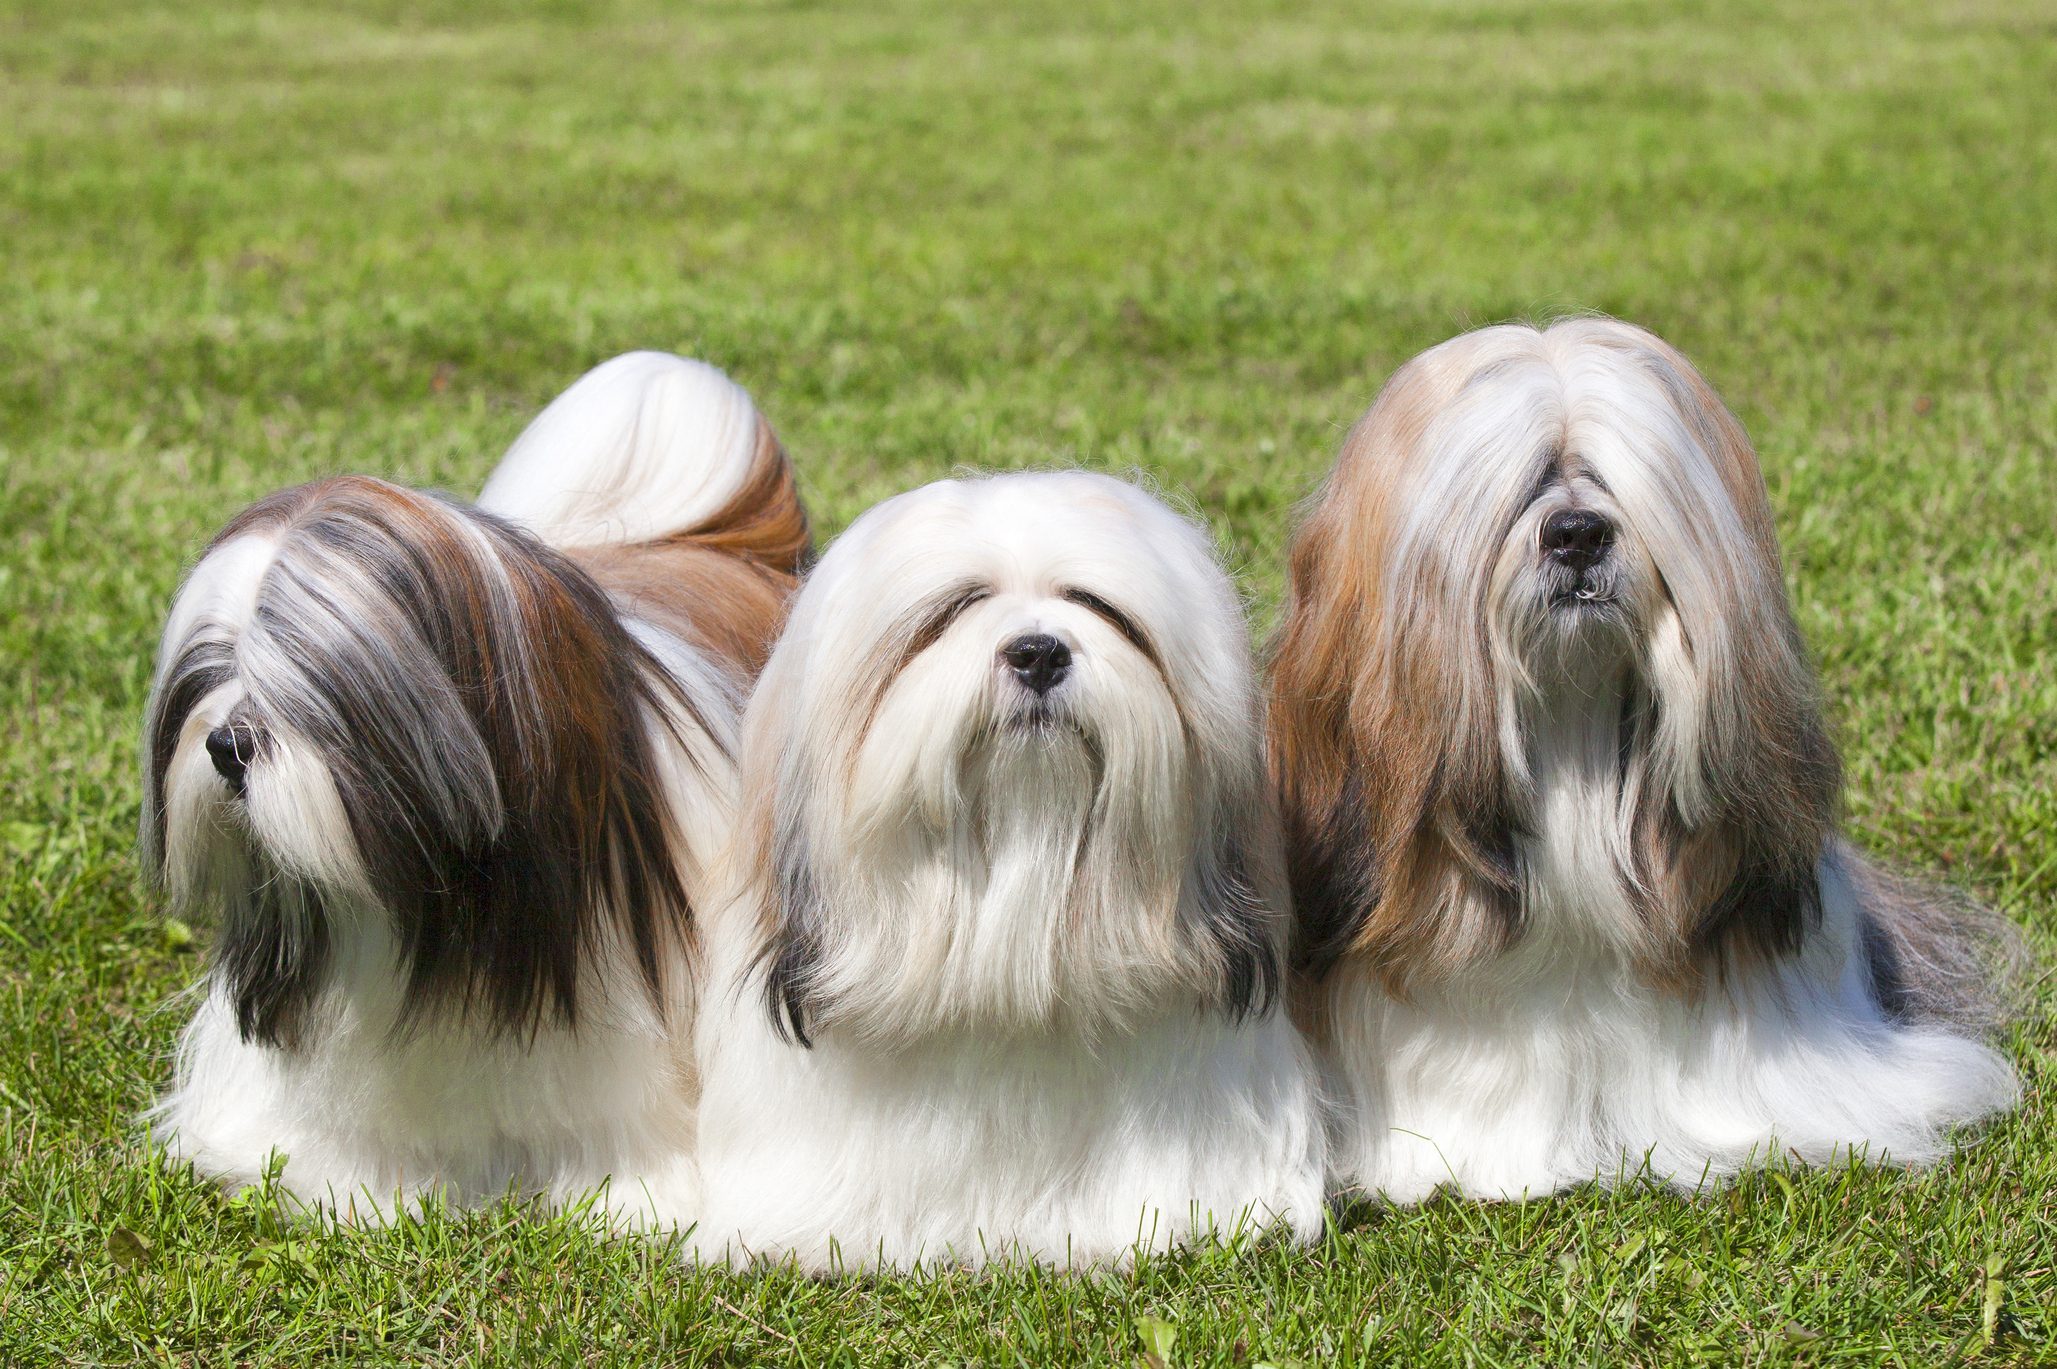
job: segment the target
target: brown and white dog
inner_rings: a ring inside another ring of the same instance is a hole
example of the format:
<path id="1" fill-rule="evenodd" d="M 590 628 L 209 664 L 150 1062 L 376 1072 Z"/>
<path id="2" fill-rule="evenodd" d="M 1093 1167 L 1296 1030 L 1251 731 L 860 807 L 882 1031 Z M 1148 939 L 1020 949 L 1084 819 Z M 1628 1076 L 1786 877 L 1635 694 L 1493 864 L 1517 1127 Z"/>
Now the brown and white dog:
<path id="1" fill-rule="evenodd" d="M 565 1204 L 609 1181 L 604 1205 L 626 1224 L 670 1224 L 694 1217 L 692 1015 L 693 912 L 734 819 L 736 731 L 741 702 L 770 649 L 809 536 L 785 454 L 744 391 L 711 366 L 642 352 L 601 365 L 552 404 L 510 449 L 475 507 L 360 476 L 317 481 L 258 501 L 218 535 L 180 590 L 164 634 L 145 729 L 144 863 L 180 907 L 220 919 L 212 963 L 154 1124 L 175 1154 L 234 1185 L 255 1181 L 278 1154 L 286 1186 L 305 1199 L 376 1220 L 434 1190 L 460 1203 L 531 1191 Z"/>
<path id="2" fill-rule="evenodd" d="M 2017 1089 L 2009 1064 L 1979 1039 L 1989 1000 L 1981 942 L 1996 924 L 1975 909 L 1878 872 L 1836 837 L 1840 772 L 1786 595 L 1764 482 L 1743 429 L 1687 360 L 1649 332 L 1609 319 L 1575 319 L 1547 328 L 1491 327 L 1436 346 L 1399 370 L 1352 433 L 1293 545 L 1290 606 L 1274 649 L 1270 734 L 1293 864 L 1305 1008 L 1346 1103 L 1332 1159 L 1341 1184 L 1410 1201 L 1446 1183 L 1471 1194 L 1514 1196 L 1637 1174 L 1687 1187 L 1781 1151 L 1812 1162 L 1843 1152 L 1909 1165 L 1943 1153 L 1948 1126 L 2007 1107 Z"/>

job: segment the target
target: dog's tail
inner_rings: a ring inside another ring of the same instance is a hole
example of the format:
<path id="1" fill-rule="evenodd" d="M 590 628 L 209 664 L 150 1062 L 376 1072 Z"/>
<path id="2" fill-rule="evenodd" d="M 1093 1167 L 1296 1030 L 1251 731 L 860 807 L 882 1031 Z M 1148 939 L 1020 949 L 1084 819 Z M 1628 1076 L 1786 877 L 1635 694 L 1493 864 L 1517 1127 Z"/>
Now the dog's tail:
<path id="1" fill-rule="evenodd" d="M 507 452 L 480 493 L 478 507 L 527 527 L 557 549 L 577 553 L 682 543 L 735 555 L 779 574 L 795 574 L 810 551 L 808 524 L 784 450 L 746 390 L 708 363 L 660 352 L 640 351 L 618 356 L 590 370 L 539 414 Z"/>
<path id="2" fill-rule="evenodd" d="M 1888 1012 L 1901 1019 L 1944 1024 L 1978 1034 L 1991 1034 L 2017 1013 L 2036 959 L 2021 930 L 2002 914 L 1957 891 L 1897 873 L 1846 848 L 1837 853 L 1857 893 L 1862 911 L 1862 932 L 1875 995 Z"/>

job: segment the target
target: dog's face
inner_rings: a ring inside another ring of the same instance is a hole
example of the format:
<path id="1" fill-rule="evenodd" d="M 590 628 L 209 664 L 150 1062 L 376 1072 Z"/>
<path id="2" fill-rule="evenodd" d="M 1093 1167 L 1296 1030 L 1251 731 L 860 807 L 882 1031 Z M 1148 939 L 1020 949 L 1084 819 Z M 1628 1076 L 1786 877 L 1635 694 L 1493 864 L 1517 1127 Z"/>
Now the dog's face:
<path id="1" fill-rule="evenodd" d="M 340 960 L 372 961 L 398 1021 L 438 1004 L 475 1012 L 494 1029 L 575 1017 L 579 967 L 595 936 L 623 934 L 646 973 L 655 973 L 657 939 L 685 915 L 670 820 L 649 725 L 661 714 L 645 651 L 618 624 L 596 585 L 534 539 L 487 515 L 369 479 L 347 478 L 289 490 L 251 507 L 221 534 L 183 586 L 164 632 L 144 736 L 143 858 L 180 906 L 221 916 L 216 956 L 246 1039 L 288 1045 Z"/>
<path id="2" fill-rule="evenodd" d="M 1240 609 L 1203 536 L 1148 495 L 1112 478 L 1065 473 L 938 483 L 879 505 L 834 544 L 804 588 L 746 721 L 745 792 L 766 869 L 771 990 L 780 1019 L 803 1034 L 811 1023 L 898 1034 L 956 1023 L 1040 1025 L 1060 1016 L 1100 1023 L 1182 991 L 1249 1009 L 1269 993 L 1278 898 L 1274 824 L 1261 781 L 1254 698 Z"/>
<path id="3" fill-rule="evenodd" d="M 1660 583 L 1645 549 L 1604 480 L 1581 460 L 1560 458 L 1539 475 L 1532 500 L 1509 527 L 1488 593 L 1487 628 L 1507 670 L 1522 672 L 1529 688 L 1546 692 L 1560 684 L 1582 684 L 1628 667 L 1647 619 L 1662 608 L 1649 591 Z"/>
<path id="4" fill-rule="evenodd" d="M 1296 889 L 1317 967 L 1353 947 L 1373 951 L 1403 980 L 1413 967 L 1444 971 L 1519 934 L 1525 890 L 1518 837 L 1540 821 L 1533 807 L 1551 743 L 1606 711 L 1627 888 L 1645 911 L 1619 938 L 1664 974 L 1734 933 L 1778 943 L 1811 914 L 1811 868 L 1833 818 L 1836 772 L 1783 588 L 1772 521 L 1756 461 L 1740 427 L 1686 360 L 1647 332 L 1608 320 L 1575 320 L 1543 331 L 1517 326 L 1486 329 L 1431 349 L 1398 372 L 1353 434 L 1294 546 L 1293 599 L 1277 649 L 1272 721 L 1278 782 L 1304 855 Z"/>

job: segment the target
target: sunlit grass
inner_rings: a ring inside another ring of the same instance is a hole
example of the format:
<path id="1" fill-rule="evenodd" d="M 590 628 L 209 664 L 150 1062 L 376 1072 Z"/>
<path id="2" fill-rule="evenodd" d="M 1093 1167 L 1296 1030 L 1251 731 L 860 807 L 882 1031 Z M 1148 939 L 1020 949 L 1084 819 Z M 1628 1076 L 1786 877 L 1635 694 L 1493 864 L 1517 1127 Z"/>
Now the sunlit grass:
<path id="1" fill-rule="evenodd" d="M 786 437 L 825 535 L 880 496 L 961 467 L 1074 463 L 1143 472 L 1210 518 L 1270 621 L 1290 515 L 1392 365 L 1464 326 L 1593 308 L 1651 325 L 1693 354 L 1742 415 L 1762 449 L 1793 588 L 1848 758 L 1850 826 L 1865 845 L 1997 901 L 2051 949 L 2057 902 L 2057 12 L 2048 2 L 1773 7 L 1466 2 L 1358 8 L 1016 5 L 547 5 L 488 17 L 473 5 L 158 7 L 86 3 L 0 7 L 0 1058 L 0 1362 L 301 1362 L 318 1356 L 638 1362 L 1133 1362 L 1148 1349 L 1179 1362 L 2038 1362 L 2057 1357 L 2057 1128 L 2048 1113 L 2053 992 L 2041 982 L 2011 1044 L 2030 1085 L 2023 1110 L 1936 1173 L 1775 1172 L 1698 1202 L 1641 1193 L 1346 1214 L 1320 1249 L 1217 1251 L 1091 1280 L 1034 1271 L 834 1284 L 689 1273 L 668 1251 L 510 1209 L 362 1233 L 294 1220 L 264 1196 L 229 1202 L 134 1141 L 210 929 L 183 943 L 135 878 L 136 732 L 153 636 L 183 562 L 242 501 L 308 475 L 350 468 L 469 492 L 533 409 L 594 360 L 643 345 L 706 355 L 749 385 Z"/>

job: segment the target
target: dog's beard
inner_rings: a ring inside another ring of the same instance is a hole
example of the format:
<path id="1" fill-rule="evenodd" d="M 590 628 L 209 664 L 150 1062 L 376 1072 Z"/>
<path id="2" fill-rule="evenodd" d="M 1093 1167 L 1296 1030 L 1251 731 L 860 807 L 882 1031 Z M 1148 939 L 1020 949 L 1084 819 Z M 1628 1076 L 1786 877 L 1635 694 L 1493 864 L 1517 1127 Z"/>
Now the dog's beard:
<path id="1" fill-rule="evenodd" d="M 1635 665 L 1642 652 L 1643 631 L 1638 604 L 1622 590 L 1620 573 L 1588 577 L 1585 583 L 1566 585 L 1562 576 L 1541 568 L 1526 576 L 1492 626 L 1497 668 L 1506 678 L 1518 702 L 1531 708 L 1563 693 L 1606 687 Z"/>
<path id="2" fill-rule="evenodd" d="M 243 1038 L 263 1045 L 292 1047 L 301 1043 L 303 1023 L 325 983 L 330 962 L 333 925 L 329 900 L 317 884 L 280 868 L 261 849 L 221 840 L 207 859 L 199 897 L 220 911 L 221 923 L 214 953 Z"/>
<path id="3" fill-rule="evenodd" d="M 1041 947 L 1030 946 L 1028 957 L 998 947 L 1011 928 L 1030 929 L 1050 921 L 1035 911 L 1055 894 L 1071 890 L 1091 839 L 1091 817 L 1100 789 L 1102 765 L 1098 742 L 1059 711 L 1039 700 L 1006 717 L 999 727 L 981 735 L 964 766 L 971 798 L 967 822 L 950 837 L 960 847 L 953 865 L 984 869 L 981 925 L 973 930 L 971 962 L 996 964 L 1040 958 Z M 1032 935 L 1046 937 L 1047 931 L 1037 928 Z"/>
<path id="4" fill-rule="evenodd" d="M 1054 697 L 1033 697 L 1003 681 L 983 681 L 961 692 L 957 710 L 939 718 L 934 683 L 920 670 L 893 687 L 853 761 L 854 779 L 844 812 L 823 814 L 811 834 L 788 847 L 812 871 L 813 893 L 835 916 L 824 921 L 807 995 L 818 1022 L 873 1037 L 898 1038 L 949 1028 L 1100 1031 L 1179 990 L 1200 991 L 1215 970 L 1178 930 L 1180 897 L 1195 835 L 1184 742 L 1176 707 L 1146 662 L 1099 661 L 1100 676 Z"/>
<path id="5" fill-rule="evenodd" d="M 1770 845 L 1736 833 L 1721 813 L 1729 781 L 1707 752 L 1723 714 L 1753 731 L 1773 723 L 1748 716 L 1748 705 L 1724 696 L 1734 681 L 1694 655 L 1722 649 L 1726 640 L 1704 623 L 1697 634 L 1638 528 L 1615 505 L 1607 508 L 1619 540 L 1602 562 L 1577 573 L 1536 555 L 1528 524 L 1548 510 L 1547 502 L 1518 522 L 1495 571 L 1488 639 L 1501 719 L 1500 748 L 1519 908 L 1514 925 L 1536 965 L 1565 950 L 1634 966 L 1653 983 L 1696 983 L 1704 971 L 1697 943 L 1704 925 L 1770 910 L 1764 921 L 1775 929 L 1805 924 L 1816 908 L 1811 853 L 1765 858 Z M 1673 576 L 1707 575 L 1673 547 Z M 1792 935 L 1775 930 L 1770 944 L 1791 945 Z"/>
<path id="6" fill-rule="evenodd" d="M 1501 721 L 1500 752 L 1518 881 L 1518 928 L 1533 958 L 1569 951 L 1631 963 L 1662 979 L 1681 974 L 1693 905 L 1714 895 L 1695 886 L 1687 844 L 1707 778 L 1697 740 L 1706 709 L 1703 682 L 1685 654 L 1690 632 L 1638 527 L 1613 503 L 1603 505 L 1616 537 L 1610 552 L 1596 565 L 1574 570 L 1537 553 L 1535 526 L 1562 504 L 1545 498 L 1518 520 L 1496 569 L 1488 641 Z"/>

